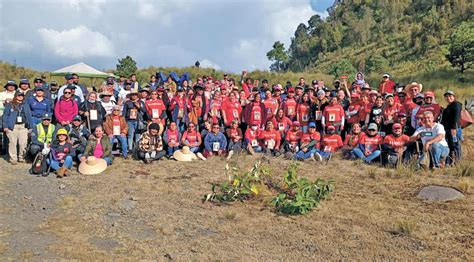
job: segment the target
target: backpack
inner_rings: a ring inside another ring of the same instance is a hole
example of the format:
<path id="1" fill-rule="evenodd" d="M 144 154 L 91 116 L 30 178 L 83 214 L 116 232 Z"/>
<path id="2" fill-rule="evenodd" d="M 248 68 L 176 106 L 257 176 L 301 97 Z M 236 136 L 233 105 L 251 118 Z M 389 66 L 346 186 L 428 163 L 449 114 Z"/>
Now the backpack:
<path id="1" fill-rule="evenodd" d="M 32 164 L 32 166 L 29 170 L 29 173 L 33 175 L 42 175 L 46 176 L 49 174 L 49 170 L 47 162 L 47 156 L 43 155 L 41 152 L 37 154 Z"/>

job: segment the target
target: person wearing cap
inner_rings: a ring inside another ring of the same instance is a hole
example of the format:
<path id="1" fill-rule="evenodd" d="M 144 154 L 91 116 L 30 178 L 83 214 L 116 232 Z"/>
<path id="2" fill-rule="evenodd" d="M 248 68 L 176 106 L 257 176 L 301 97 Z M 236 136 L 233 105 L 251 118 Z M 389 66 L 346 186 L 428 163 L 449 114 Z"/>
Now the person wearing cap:
<path id="1" fill-rule="evenodd" d="M 32 125 L 35 126 L 42 121 L 42 116 L 46 114 L 52 114 L 53 110 L 53 102 L 48 99 L 45 95 L 45 91 L 43 85 L 39 85 L 35 87 L 35 95 L 30 96 L 27 100 L 26 102 L 30 108 L 30 109 L 32 116 Z"/>
<path id="2" fill-rule="evenodd" d="M 400 161 L 404 159 L 403 155 L 406 149 L 410 139 L 407 135 L 403 134 L 403 129 L 402 125 L 398 123 L 394 123 L 392 126 L 392 133 L 386 136 L 384 139 L 382 147 L 382 160 L 383 164 L 387 164 L 391 166 L 396 166 Z"/>
<path id="3" fill-rule="evenodd" d="M 175 152 L 179 150 L 180 150 L 180 145 L 181 137 L 182 137 L 181 133 L 178 129 L 176 122 L 171 121 L 165 131 L 163 133 L 163 139 L 166 147 L 167 153 L 168 158 L 173 158 L 174 151 Z"/>
<path id="4" fill-rule="evenodd" d="M 269 84 L 267 79 L 263 79 L 262 82 L 262 86 L 258 89 L 258 93 L 260 96 L 262 101 L 264 101 L 266 97 L 266 91 L 269 91 L 270 89 Z"/>
<path id="5" fill-rule="evenodd" d="M 74 117 L 74 116 L 78 115 L 79 111 L 78 103 L 72 98 L 72 89 L 70 88 L 66 88 L 63 90 L 63 94 L 56 103 L 54 109 L 54 115 L 58 124 L 59 125 L 64 127 L 65 126 L 69 125 Z"/>
<path id="6" fill-rule="evenodd" d="M 297 113 L 296 119 L 300 122 L 302 131 L 305 133 L 308 131 L 308 125 L 310 121 L 313 121 L 312 111 L 313 109 L 313 105 L 309 97 L 309 93 L 304 93 L 301 98 L 297 105 L 296 111 Z"/>
<path id="7" fill-rule="evenodd" d="M 226 153 L 227 145 L 227 140 L 225 136 L 220 130 L 220 125 L 216 122 L 212 124 L 212 131 L 207 134 L 204 139 L 204 150 L 203 155 L 207 158 L 213 156 L 222 156 Z"/>
<path id="8" fill-rule="evenodd" d="M 281 149 L 281 153 L 285 153 L 286 157 L 292 159 L 294 154 L 299 151 L 299 149 L 301 138 L 303 134 L 302 130 L 300 128 L 300 123 L 297 121 L 293 121 L 292 124 L 291 128 L 289 129 L 285 135 L 285 140 L 283 144 Z"/>
<path id="9" fill-rule="evenodd" d="M 128 138 L 127 145 L 128 143 L 129 153 L 135 147 L 135 143 L 137 143 L 141 133 L 146 130 L 145 123 L 147 115 L 145 105 L 143 101 L 139 99 L 137 92 L 132 91 L 132 92 L 128 94 L 129 100 L 125 101 L 124 106 L 123 104 L 122 114 L 125 118 L 127 122 L 128 126 Z"/>
<path id="10" fill-rule="evenodd" d="M 428 166 L 425 166 L 425 158 L 429 158 L 430 165 L 434 168 L 444 168 L 446 160 L 449 154 L 449 148 L 447 143 L 445 139 L 446 133 L 444 126 L 434 121 L 434 116 L 433 112 L 429 111 L 424 111 L 422 121 L 423 125 L 416 130 L 414 134 L 410 138 L 410 142 L 416 141 L 420 138 L 423 144 L 423 149 L 420 156 L 418 160 L 419 165 L 424 169 L 428 169 Z"/>
<path id="11" fill-rule="evenodd" d="M 298 86 L 295 87 L 295 98 L 298 103 L 300 101 L 304 91 L 304 88 L 303 87 L 298 85 Z"/>
<path id="12" fill-rule="evenodd" d="M 125 119 L 121 114 L 121 107 L 117 105 L 113 109 L 110 115 L 106 116 L 104 124 L 104 130 L 106 134 L 110 139 L 110 143 L 113 145 L 116 139 L 120 144 L 123 158 L 126 159 L 128 151 L 127 140 L 128 127 L 127 123 Z"/>
<path id="13" fill-rule="evenodd" d="M 34 157 L 45 148 L 50 147 L 55 134 L 56 130 L 55 126 L 51 123 L 52 117 L 51 113 L 47 113 L 42 116 L 42 121 L 34 126 L 33 130 L 31 134 L 31 142 L 29 150 L 30 155 Z"/>
<path id="14" fill-rule="evenodd" d="M 296 120 L 296 113 L 297 101 L 295 97 L 295 91 L 294 87 L 289 87 L 287 92 L 287 96 L 283 101 L 281 105 L 281 107 L 284 111 L 286 117 L 293 121 Z"/>
<path id="15" fill-rule="evenodd" d="M 83 85 L 79 83 L 80 79 L 79 80 L 79 75 L 75 73 L 73 73 L 72 76 L 72 80 L 73 84 L 77 86 L 81 90 L 84 97 L 85 99 L 88 96 L 89 92 L 86 86 Z"/>
<path id="16" fill-rule="evenodd" d="M 51 157 L 46 160 L 52 170 L 56 171 L 57 176 L 60 177 L 67 176 L 73 164 L 74 151 L 72 147 L 72 144 L 68 142 L 68 133 L 66 129 L 61 128 L 56 132 L 56 137 L 53 141 L 50 149 Z"/>
<path id="17" fill-rule="evenodd" d="M 447 162 L 449 165 L 461 159 L 462 153 L 461 147 L 462 135 L 462 131 L 460 123 L 462 107 L 462 104 L 456 100 L 455 92 L 449 90 L 444 93 L 444 97 L 447 103 L 448 103 L 446 107 L 442 112 L 441 121 L 439 122 L 443 125 L 446 132 L 446 140 L 448 144 L 450 151 L 450 157 Z"/>
<path id="18" fill-rule="evenodd" d="M 246 148 L 251 155 L 254 155 L 255 153 L 259 153 L 263 151 L 263 149 L 260 144 L 260 134 L 261 130 L 259 127 L 259 123 L 255 122 L 251 122 L 246 130 L 244 135 Z"/>
<path id="19" fill-rule="evenodd" d="M 9 145 L 8 151 L 11 165 L 15 165 L 18 162 L 24 162 L 25 160 L 28 137 L 28 135 L 31 131 L 32 126 L 31 113 L 28 105 L 24 102 L 25 98 L 25 94 L 21 92 L 16 92 L 12 101 L 5 106 L 2 122 L 3 130 L 8 137 Z"/>
<path id="20" fill-rule="evenodd" d="M 152 123 L 148 126 L 148 130 L 142 134 L 141 134 L 140 138 L 138 142 L 138 157 L 144 161 L 144 163 L 149 164 L 155 161 L 160 159 L 166 155 L 161 134 L 163 132 L 162 128 L 163 127 L 156 123 Z"/>
<path id="21" fill-rule="evenodd" d="M 339 104 L 336 96 L 334 96 L 330 98 L 329 103 L 324 109 L 321 121 L 323 128 L 327 126 L 331 125 L 336 127 L 336 132 L 339 133 L 343 130 L 344 130 L 345 120 L 345 112 L 342 106 Z"/>
<path id="22" fill-rule="evenodd" d="M 139 98 L 144 102 L 149 99 L 150 91 L 150 89 L 148 85 L 145 86 L 139 90 Z"/>
<path id="23" fill-rule="evenodd" d="M 264 104 L 263 102 L 262 104 L 261 97 L 257 94 L 251 97 L 251 102 L 245 106 L 243 113 L 243 118 L 246 123 L 257 123 L 259 129 L 263 126 L 267 118 L 267 110 Z"/>
<path id="24" fill-rule="evenodd" d="M 395 85 L 396 85 L 394 81 L 390 79 L 390 75 L 386 73 L 382 75 L 382 80 L 380 83 L 378 88 L 378 92 L 383 95 L 389 93 L 393 94 L 395 90 Z"/>
<path id="25" fill-rule="evenodd" d="M 96 158 L 104 159 L 106 161 L 107 165 L 111 165 L 113 161 L 112 146 L 109 137 L 105 134 L 102 126 L 97 126 L 93 131 L 93 135 L 89 139 L 83 154 L 80 154 L 78 157 L 81 163 L 87 160 L 88 156 L 93 156 Z"/>
<path id="26" fill-rule="evenodd" d="M 421 120 L 423 116 L 423 114 L 419 114 L 418 112 L 422 107 L 424 103 L 424 94 L 420 93 L 419 93 L 415 95 L 412 100 L 415 104 L 415 106 L 411 112 L 411 122 L 410 122 L 413 128 L 416 129 L 421 126 L 423 124 Z"/>
<path id="27" fill-rule="evenodd" d="M 318 85 L 318 80 L 312 80 L 311 85 L 309 88 L 311 88 L 316 91 L 317 90 L 319 90 Z"/>
<path id="28" fill-rule="evenodd" d="M 319 161 L 325 160 L 329 160 L 335 152 L 336 152 L 343 147 L 343 142 L 341 137 L 336 131 L 336 127 L 332 125 L 328 125 L 330 126 L 327 126 L 326 131 L 322 138 L 320 150 L 314 153 L 314 158 Z"/>
<path id="29" fill-rule="evenodd" d="M 426 91 L 424 94 L 424 101 L 422 105 L 419 106 L 421 107 L 417 110 L 416 115 L 421 116 L 426 111 L 432 111 L 435 118 L 436 123 L 437 122 L 441 113 L 441 109 L 439 104 L 435 103 L 435 97 L 434 92 L 430 91 Z"/>
<path id="30" fill-rule="evenodd" d="M 380 156 L 381 152 L 381 145 L 383 142 L 383 138 L 378 133 L 378 127 L 376 123 L 370 123 L 368 127 L 366 135 L 362 137 L 359 143 L 358 147 L 356 147 L 352 150 L 352 154 L 354 154 L 358 159 L 362 159 L 365 163 L 370 164 Z"/>
<path id="31" fill-rule="evenodd" d="M 66 88 L 70 89 L 70 90 L 74 89 L 74 91 L 73 95 L 77 96 L 79 98 L 79 102 L 81 103 L 85 100 L 84 95 L 82 89 L 78 86 L 74 84 L 74 78 L 72 74 L 66 74 L 65 77 L 66 83 L 58 89 L 58 102 L 61 98 Z"/>
<path id="32" fill-rule="evenodd" d="M 106 116 L 112 113 L 113 108 L 116 104 L 116 102 L 110 98 L 113 98 L 113 94 L 110 92 L 103 92 L 99 94 L 99 98 L 101 106 L 104 108 L 105 112 L 105 116 Z"/>
<path id="33" fill-rule="evenodd" d="M 69 125 L 65 126 L 65 127 L 68 132 L 69 140 L 71 143 L 73 148 L 74 154 L 74 155 L 78 156 L 84 153 L 86 147 L 88 142 L 88 140 L 91 136 L 91 132 L 85 126 L 82 122 L 82 117 L 79 115 L 75 115 L 77 116 L 74 116 L 72 121 Z"/>
<path id="34" fill-rule="evenodd" d="M 398 118 L 398 114 L 401 112 L 405 112 L 405 110 L 403 106 L 395 101 L 393 94 L 389 93 L 385 95 L 385 105 L 383 108 L 383 113 L 382 111 L 383 119 L 383 131 L 387 134 L 391 134 L 392 128 L 393 123 L 397 122 Z"/>
<path id="35" fill-rule="evenodd" d="M 43 89 L 47 94 L 47 90 L 48 91 L 42 78 L 40 77 L 35 77 L 34 81 L 33 82 L 34 85 L 33 90 L 35 90 L 39 87 L 43 88 Z M 21 84 L 21 81 L 20 82 Z"/>
<path id="36" fill-rule="evenodd" d="M 265 154 L 271 156 L 279 156 L 280 152 L 281 140 L 282 140 L 280 132 L 276 130 L 272 121 L 267 121 L 266 124 L 265 130 L 261 130 L 260 134 L 259 135 L 259 139 L 261 142 L 262 149 Z"/>
<path id="37" fill-rule="evenodd" d="M 25 102 L 27 101 L 29 97 L 33 95 L 35 91 L 33 90 L 35 89 L 31 89 L 30 86 L 29 80 L 25 78 L 21 79 L 20 78 L 20 82 L 17 90 L 15 91 L 25 94 Z"/>
<path id="38" fill-rule="evenodd" d="M 90 92 L 88 95 L 87 100 L 82 103 L 79 108 L 79 113 L 83 118 L 88 126 L 89 130 L 93 130 L 96 127 L 103 124 L 105 118 L 106 112 L 99 101 L 97 99 L 97 92 Z"/>
<path id="39" fill-rule="evenodd" d="M 321 137 L 320 133 L 316 130 L 316 123 L 311 121 L 308 125 L 308 131 L 302 135 L 301 139 L 301 143 L 299 151 L 295 154 L 295 159 L 299 160 L 303 160 L 311 158 L 316 161 L 315 157 L 319 158 L 317 160 L 321 161 L 322 159 L 317 156 L 321 156 L 316 152 L 319 150 L 320 146 Z"/>

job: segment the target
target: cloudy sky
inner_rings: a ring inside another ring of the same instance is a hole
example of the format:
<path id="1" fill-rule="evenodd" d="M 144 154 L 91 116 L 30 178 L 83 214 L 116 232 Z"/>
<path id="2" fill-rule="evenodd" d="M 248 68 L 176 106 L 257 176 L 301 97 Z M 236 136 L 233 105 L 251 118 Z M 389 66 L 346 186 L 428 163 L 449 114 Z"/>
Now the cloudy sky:
<path id="1" fill-rule="evenodd" d="M 328 16 L 326 10 L 334 0 L 129 0 L 0 0 L 0 59 L 39 70 L 53 70 L 81 61 L 100 69 L 114 69 L 118 58 L 130 55 L 137 61 L 138 67 L 157 66 L 182 66 L 193 65 L 196 60 L 200 60 L 202 65 L 233 72 L 238 72 L 242 70 L 267 69 L 270 63 L 266 57 L 266 53 L 277 40 L 283 41 L 287 47 L 298 23 L 306 23 L 311 16 L 317 13 L 323 16 Z"/>

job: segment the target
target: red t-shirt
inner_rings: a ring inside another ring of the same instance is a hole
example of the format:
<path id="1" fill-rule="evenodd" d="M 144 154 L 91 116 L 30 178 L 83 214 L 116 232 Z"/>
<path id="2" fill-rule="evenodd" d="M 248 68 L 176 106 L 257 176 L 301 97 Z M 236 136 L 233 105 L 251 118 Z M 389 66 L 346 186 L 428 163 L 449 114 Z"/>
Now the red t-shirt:
<path id="1" fill-rule="evenodd" d="M 394 103 L 394 105 L 392 106 L 385 106 L 383 109 L 383 118 L 387 120 L 391 118 L 392 119 L 395 121 L 397 121 L 398 117 L 398 113 L 405 113 L 405 110 L 403 106 L 402 105 L 398 103 Z"/>
<path id="2" fill-rule="evenodd" d="M 360 143 L 364 145 L 366 150 L 370 152 L 374 152 L 375 150 L 379 149 L 379 145 L 382 144 L 383 140 L 382 136 L 381 136 L 377 134 L 377 135 L 373 137 L 367 136 L 367 135 L 361 138 Z"/>
<path id="3" fill-rule="evenodd" d="M 355 147 L 359 144 L 362 137 L 366 135 L 364 134 L 366 133 L 362 132 L 356 135 L 352 134 L 347 134 L 344 142 L 344 144 L 349 146 L 351 147 Z"/>
<path id="4" fill-rule="evenodd" d="M 161 100 L 159 99 L 155 99 L 157 100 L 147 100 L 145 103 L 145 105 L 147 112 L 152 119 L 159 119 L 163 111 L 167 110 L 166 109 L 165 103 Z"/>
<path id="5" fill-rule="evenodd" d="M 279 131 L 272 129 L 274 130 L 263 130 L 260 132 L 259 139 L 263 140 L 264 145 L 267 147 L 268 145 L 268 141 L 273 140 L 275 143 L 274 148 L 279 148 L 281 141 L 281 137 L 280 132 L 277 132 Z"/>
<path id="6" fill-rule="evenodd" d="M 395 149 L 399 148 L 403 148 L 409 141 L 410 138 L 406 135 L 402 135 L 398 137 L 396 137 L 392 134 L 388 135 L 384 138 L 384 144 L 390 145 L 391 147 Z"/>
<path id="7" fill-rule="evenodd" d="M 255 131 L 248 127 L 245 133 L 245 138 L 249 144 L 250 143 L 253 146 L 257 146 L 258 144 L 258 139 L 260 135 L 260 131 L 259 129 L 255 130 Z"/>
<path id="8" fill-rule="evenodd" d="M 229 127 L 232 121 L 232 120 L 236 119 L 240 121 L 241 118 L 242 108 L 239 102 L 237 101 L 231 102 L 233 101 L 228 100 L 222 104 L 222 110 L 226 117 L 226 120 L 225 125 Z"/>
<path id="9" fill-rule="evenodd" d="M 359 116 L 360 117 L 359 113 L 355 113 L 357 114 L 350 116 L 346 114 L 346 118 L 348 123 L 352 124 L 354 123 L 358 123 L 360 120 Z M 350 104 L 348 111 L 350 112 L 354 111 L 359 112 L 359 110 L 361 106 L 359 103 L 354 103 L 356 104 Z"/>
<path id="10" fill-rule="evenodd" d="M 361 101 L 358 113 L 360 121 L 365 121 L 367 115 L 370 114 L 371 110 L 373 106 L 373 104 L 369 103 L 362 103 Z"/>
<path id="11" fill-rule="evenodd" d="M 300 130 L 296 131 L 292 130 L 289 130 L 286 135 L 286 141 L 287 141 L 291 144 L 299 144 L 300 141 L 303 134 L 304 133 Z"/>
<path id="12" fill-rule="evenodd" d="M 345 114 L 344 110 L 341 105 L 337 104 L 338 105 L 329 105 L 324 108 L 323 115 L 325 119 L 325 123 L 326 125 L 331 124 L 338 123 L 336 122 L 341 122 L 343 117 Z"/>
<path id="13" fill-rule="evenodd" d="M 263 100 L 265 101 L 263 102 L 267 110 L 267 120 L 269 120 L 276 112 L 279 106 L 279 103 L 277 99 L 273 97 Z"/>
<path id="14" fill-rule="evenodd" d="M 301 140 L 301 144 L 307 144 L 314 140 L 318 142 L 314 145 L 314 148 L 320 148 L 320 144 L 321 136 L 319 132 L 315 132 L 311 134 L 309 133 L 304 133 L 302 136 Z"/>
<path id="15" fill-rule="evenodd" d="M 322 141 L 321 150 L 325 152 L 334 152 L 343 146 L 343 144 L 341 136 L 337 134 L 331 134 L 333 135 L 326 134 L 328 135 L 324 135 Z"/>
<path id="16" fill-rule="evenodd" d="M 290 118 L 292 118 L 296 115 L 296 111 L 297 103 L 295 99 L 296 98 L 287 98 L 284 103 L 284 107 L 283 108 L 286 116 Z"/>
<path id="17" fill-rule="evenodd" d="M 429 111 L 431 111 L 432 112 L 434 116 L 434 119 L 436 122 L 440 114 L 440 108 L 439 104 L 430 104 L 428 105 L 424 105 L 420 106 L 420 107 L 416 114 L 417 118 L 421 118 L 419 117 L 423 116 L 424 112 Z"/>
<path id="18" fill-rule="evenodd" d="M 188 132 L 190 131 L 185 131 L 183 134 L 182 140 L 185 141 L 187 140 L 190 146 L 194 147 L 198 146 L 198 137 L 200 137 L 201 136 L 199 132 L 198 131 L 194 131 Z"/>
<path id="19" fill-rule="evenodd" d="M 169 129 L 167 129 L 166 132 L 169 144 L 174 143 L 179 143 L 179 131 L 180 130 L 176 129 L 173 131 Z M 188 140 L 189 142 L 189 139 Z"/>
<path id="20" fill-rule="evenodd" d="M 310 105 L 309 105 L 306 103 L 299 103 L 297 106 L 297 113 L 298 119 L 297 119 L 301 124 L 303 126 L 307 126 L 309 121 L 310 115 Z"/>

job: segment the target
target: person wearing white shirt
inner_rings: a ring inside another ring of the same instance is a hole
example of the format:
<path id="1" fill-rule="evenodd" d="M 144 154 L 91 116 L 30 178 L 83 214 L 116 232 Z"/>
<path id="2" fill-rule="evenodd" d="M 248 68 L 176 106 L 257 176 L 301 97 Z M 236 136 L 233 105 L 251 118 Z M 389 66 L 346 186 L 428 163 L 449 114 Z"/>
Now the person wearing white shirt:
<path id="1" fill-rule="evenodd" d="M 423 152 L 420 158 L 420 162 L 427 154 L 431 155 L 431 161 L 434 168 L 443 168 L 445 165 L 446 159 L 449 153 L 449 148 L 445 138 L 446 133 L 444 128 L 441 124 L 434 122 L 434 115 L 432 111 L 427 111 L 423 113 L 423 126 L 419 127 L 415 132 L 410 138 L 410 142 L 417 141 L 415 140 L 421 139 L 423 146 Z"/>
<path id="2" fill-rule="evenodd" d="M 57 100 L 59 101 L 63 94 L 65 88 L 66 89 L 69 85 L 70 89 L 72 84 L 75 88 L 75 90 L 74 95 L 78 96 L 80 100 L 81 103 L 84 102 L 84 95 L 82 90 L 81 87 L 74 84 L 74 79 L 72 75 L 71 74 L 67 74 L 65 77 L 66 81 L 66 84 L 60 87 L 60 88 L 58 91 Z"/>

